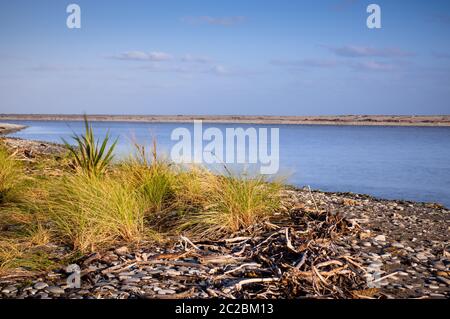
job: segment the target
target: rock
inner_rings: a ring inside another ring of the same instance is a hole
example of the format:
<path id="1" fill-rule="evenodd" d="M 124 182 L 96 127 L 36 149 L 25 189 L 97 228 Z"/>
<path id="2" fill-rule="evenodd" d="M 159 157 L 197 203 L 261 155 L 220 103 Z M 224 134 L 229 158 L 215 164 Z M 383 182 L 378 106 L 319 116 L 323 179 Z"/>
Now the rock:
<path id="1" fill-rule="evenodd" d="M 423 260 L 427 260 L 429 258 L 423 253 L 418 253 L 417 255 L 416 253 L 416 258 L 423 261 Z"/>
<path id="2" fill-rule="evenodd" d="M 443 262 L 439 261 L 438 262 L 434 262 L 433 265 L 433 267 L 439 270 L 446 270 L 446 268 Z"/>
<path id="3" fill-rule="evenodd" d="M 120 248 L 115 249 L 115 253 L 120 256 L 124 256 L 128 254 L 129 254 L 129 250 L 128 247 L 124 246 L 122 247 L 118 247 Z"/>
<path id="4" fill-rule="evenodd" d="M 34 295 L 39 291 L 35 289 L 31 289 L 28 291 L 30 295 Z"/>
<path id="5" fill-rule="evenodd" d="M 41 291 L 42 292 L 40 292 L 36 295 L 41 298 L 39 299 L 49 299 L 49 295 L 46 293 Z"/>
<path id="6" fill-rule="evenodd" d="M 160 289 L 159 291 L 158 289 L 158 294 L 163 295 L 171 294 L 175 294 L 176 292 L 176 291 L 169 289 Z"/>
<path id="7" fill-rule="evenodd" d="M 384 235 L 379 235 L 375 237 L 374 240 L 380 242 L 385 242 L 386 240 L 386 236 Z"/>
<path id="8" fill-rule="evenodd" d="M 60 295 L 65 293 L 64 289 L 60 288 L 62 287 L 54 286 L 50 286 L 45 289 L 48 293 L 49 293 L 57 295 Z"/>
<path id="9" fill-rule="evenodd" d="M 33 287 L 35 288 L 33 289 L 40 290 L 41 290 L 48 287 L 48 284 L 43 282 L 37 282 Z"/>
<path id="10" fill-rule="evenodd" d="M 365 247 L 371 247 L 372 246 L 370 242 L 364 242 L 361 244 Z"/>
<path id="11" fill-rule="evenodd" d="M 441 287 L 434 285 L 429 285 L 429 288 L 435 290 L 439 289 Z"/>
<path id="12" fill-rule="evenodd" d="M 442 283 L 447 284 L 445 285 L 450 286 L 450 279 L 444 278 L 446 277 L 438 276 L 435 278 Z"/>
<path id="13" fill-rule="evenodd" d="M 124 280 L 123 279 L 123 284 L 126 285 L 132 284 L 135 283 L 139 283 L 141 280 L 138 278 L 129 278 Z"/>
<path id="14" fill-rule="evenodd" d="M 9 294 L 17 291 L 17 287 L 12 285 L 8 286 L 2 289 L 4 290 L 0 291 L 5 294 Z"/>

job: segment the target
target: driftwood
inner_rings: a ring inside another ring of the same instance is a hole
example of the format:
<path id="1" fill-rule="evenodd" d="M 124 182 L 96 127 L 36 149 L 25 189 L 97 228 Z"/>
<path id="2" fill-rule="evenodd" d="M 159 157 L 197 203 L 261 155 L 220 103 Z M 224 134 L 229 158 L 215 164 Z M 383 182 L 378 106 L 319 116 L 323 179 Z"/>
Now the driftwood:
<path id="1" fill-rule="evenodd" d="M 302 297 L 373 298 L 363 292 L 368 288 L 365 277 L 366 271 L 358 257 L 350 257 L 335 239 L 347 235 L 355 235 L 350 223 L 338 216 L 318 211 L 306 214 L 299 212 L 294 215 L 283 216 L 278 220 L 262 222 L 251 229 L 236 233 L 233 237 L 216 240 L 200 240 L 183 236 L 169 253 L 145 256 L 145 260 L 138 256 L 121 264 L 103 269 L 100 273 L 108 275 L 149 267 L 172 269 L 174 271 L 160 272 L 160 277 L 183 282 L 188 289 L 169 296 L 158 296 L 154 298 L 195 298 L 202 294 L 216 298 L 297 298 Z M 178 266 L 184 269 L 195 269 L 196 272 L 183 275 L 177 275 Z"/>

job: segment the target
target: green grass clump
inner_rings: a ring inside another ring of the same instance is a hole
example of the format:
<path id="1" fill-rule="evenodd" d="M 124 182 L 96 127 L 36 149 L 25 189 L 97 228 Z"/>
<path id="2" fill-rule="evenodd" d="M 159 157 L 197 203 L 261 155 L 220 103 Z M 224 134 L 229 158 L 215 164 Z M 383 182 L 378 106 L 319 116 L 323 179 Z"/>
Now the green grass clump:
<path id="1" fill-rule="evenodd" d="M 70 152 L 74 156 L 76 165 L 89 175 L 98 175 L 103 174 L 114 157 L 113 152 L 118 140 L 117 138 L 109 147 L 108 143 L 110 139 L 109 132 L 106 135 L 101 144 L 99 139 L 96 140 L 94 134 L 93 129 L 87 118 L 86 114 L 84 117 L 85 133 L 80 135 L 75 133 L 72 137 L 78 146 L 76 148 L 62 138 L 64 144 Z"/>
<path id="2" fill-rule="evenodd" d="M 120 168 L 118 177 L 125 183 L 130 184 L 137 192 L 148 214 L 159 213 L 171 207 L 171 202 L 173 198 L 173 186 L 176 180 L 176 176 L 171 166 L 168 162 L 158 158 L 156 152 L 156 142 L 154 146 L 150 159 L 147 155 L 145 147 L 136 145 L 137 153 L 122 164 Z"/>
<path id="3" fill-rule="evenodd" d="M 17 161 L 7 152 L 5 148 L 0 145 L 0 205 L 12 200 L 18 193 L 24 177 L 21 167 Z"/>
<path id="4" fill-rule="evenodd" d="M 88 252 L 103 248 L 107 245 L 112 245 L 116 242 L 134 242 L 140 240 L 144 232 L 144 208 L 137 193 L 126 183 L 119 179 L 115 179 L 108 176 L 95 176 L 84 174 L 75 174 L 64 177 L 59 183 L 52 185 L 49 198 L 49 218 L 53 223 L 58 238 L 62 241 L 72 245 L 73 249 L 82 252 Z"/>
<path id="5" fill-rule="evenodd" d="M 178 189 L 178 198 L 181 199 L 180 206 L 181 211 L 191 206 L 184 215 L 181 228 L 198 234 L 215 236 L 233 232 L 247 228 L 263 220 L 272 214 L 279 208 L 281 184 L 273 182 L 267 182 L 263 176 L 250 177 L 244 176 L 219 176 L 203 171 L 197 171 L 197 173 L 188 172 L 184 180 L 185 184 Z"/>

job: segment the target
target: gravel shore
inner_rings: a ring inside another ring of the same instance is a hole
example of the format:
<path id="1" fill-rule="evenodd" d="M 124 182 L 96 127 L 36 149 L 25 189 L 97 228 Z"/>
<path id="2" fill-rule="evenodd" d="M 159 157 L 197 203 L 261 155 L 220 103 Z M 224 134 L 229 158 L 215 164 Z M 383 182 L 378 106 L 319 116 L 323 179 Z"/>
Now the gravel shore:
<path id="1" fill-rule="evenodd" d="M 366 195 L 347 193 L 327 193 L 302 189 L 287 188 L 283 194 L 283 206 L 280 212 L 253 228 L 216 241 L 193 239 L 182 237 L 172 238 L 163 244 L 143 243 L 138 247 L 120 246 L 77 259 L 67 272 L 67 265 L 44 273 L 31 273 L 24 270 L 0 277 L 0 298 L 188 298 L 441 298 L 450 298 L 450 266 L 449 253 L 450 210 L 437 204 L 377 199 Z M 57 152 L 56 146 L 43 143 L 6 139 L 21 152 L 32 149 L 36 152 L 40 148 Z M 80 267 L 80 288 L 71 288 L 66 279 L 76 267 Z"/>
<path id="2" fill-rule="evenodd" d="M 26 126 L 14 124 L 0 123 L 0 135 L 4 135 L 19 131 L 25 128 Z"/>

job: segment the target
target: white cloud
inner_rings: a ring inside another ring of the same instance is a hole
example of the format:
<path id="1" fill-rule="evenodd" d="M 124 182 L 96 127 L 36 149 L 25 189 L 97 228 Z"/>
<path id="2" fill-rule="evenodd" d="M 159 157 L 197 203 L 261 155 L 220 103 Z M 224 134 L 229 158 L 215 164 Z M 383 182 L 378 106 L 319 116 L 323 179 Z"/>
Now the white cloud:
<path id="1" fill-rule="evenodd" d="M 365 62 L 356 63 L 352 64 L 349 64 L 350 67 L 356 70 L 361 71 L 392 71 L 398 69 L 399 65 L 393 63 L 389 63 L 373 61 L 367 61 Z"/>
<path id="2" fill-rule="evenodd" d="M 182 62 L 195 63 L 200 63 L 207 64 L 212 62 L 213 61 L 211 58 L 204 56 L 196 56 L 188 54 L 187 54 L 180 58 Z"/>
<path id="3" fill-rule="evenodd" d="M 151 52 L 135 51 L 127 51 L 129 52 L 125 52 L 113 57 L 113 58 L 121 60 L 125 60 L 146 61 L 164 61 L 171 60 L 172 56 L 170 54 L 163 52 L 155 51 Z"/>
<path id="4" fill-rule="evenodd" d="M 347 45 L 349 46 L 337 47 L 326 47 L 336 55 L 342 57 L 352 58 L 369 57 L 395 58 L 406 57 L 410 57 L 414 55 L 413 53 L 396 48 L 375 48 L 371 47 L 361 46 Z"/>
<path id="5" fill-rule="evenodd" d="M 307 67 L 328 68 L 332 68 L 338 66 L 338 62 L 334 60 L 324 59 L 309 59 L 295 60 L 277 59 L 273 59 L 275 60 L 270 61 L 271 64 L 280 66 L 299 67 Z"/>
<path id="6" fill-rule="evenodd" d="M 218 75 L 227 75 L 231 73 L 231 71 L 229 69 L 222 65 L 216 65 L 210 70 L 214 73 Z"/>

